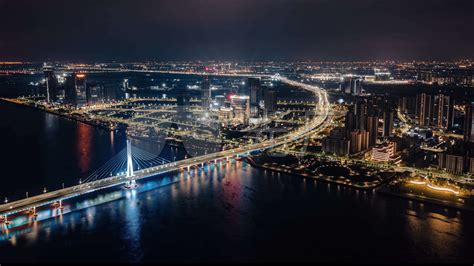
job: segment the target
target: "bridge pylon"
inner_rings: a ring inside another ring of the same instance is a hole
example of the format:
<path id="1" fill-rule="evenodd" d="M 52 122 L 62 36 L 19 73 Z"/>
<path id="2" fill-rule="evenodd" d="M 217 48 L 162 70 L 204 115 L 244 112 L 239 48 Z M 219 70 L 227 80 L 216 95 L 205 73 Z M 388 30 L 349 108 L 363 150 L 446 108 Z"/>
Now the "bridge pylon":
<path id="1" fill-rule="evenodd" d="M 132 156 L 131 146 L 131 142 L 128 138 L 126 142 L 127 154 L 127 165 L 126 178 L 128 179 L 125 185 L 126 188 L 132 189 L 137 187 L 136 181 L 135 181 Z"/>

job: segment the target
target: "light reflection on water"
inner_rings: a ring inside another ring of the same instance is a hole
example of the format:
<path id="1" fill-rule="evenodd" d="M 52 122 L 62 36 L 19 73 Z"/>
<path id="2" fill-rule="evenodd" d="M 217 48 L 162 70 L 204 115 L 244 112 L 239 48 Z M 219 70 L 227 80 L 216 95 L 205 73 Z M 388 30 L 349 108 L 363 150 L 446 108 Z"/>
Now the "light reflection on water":
<path id="1" fill-rule="evenodd" d="M 371 193 L 364 193 L 354 189 L 327 185 L 315 181 L 256 169 L 243 162 L 236 162 L 183 172 L 142 180 L 136 191 L 117 188 L 97 192 L 65 202 L 62 213 L 52 208 L 38 209 L 38 221 L 34 221 L 27 215 L 14 217 L 8 231 L 2 231 L 0 248 L 11 246 L 21 251 L 25 246 L 37 251 L 39 245 L 60 249 L 65 255 L 56 258 L 87 260 L 98 260 L 104 255 L 87 249 L 87 245 L 106 246 L 105 254 L 114 255 L 119 260 L 134 262 L 161 261 L 186 261 L 194 258 L 199 261 L 253 259 L 257 260 L 303 258 L 310 260 L 336 258 L 341 260 L 363 258 L 376 261 L 381 258 L 396 261 L 424 261 L 456 261 L 467 256 L 473 241 L 472 229 L 466 226 L 473 219 L 470 213 L 434 208 L 396 198 L 384 197 Z M 61 248 L 61 241 L 67 241 L 72 249 Z M 90 253 L 81 256 L 73 249 L 82 249 Z M 47 260 L 49 256 L 40 254 L 40 258 Z M 339 254 L 336 249 L 345 251 Z"/>
<path id="2" fill-rule="evenodd" d="M 68 216 L 68 221 L 74 221 L 76 211 L 85 210 L 87 220 L 88 224 L 93 224 L 96 211 L 95 206 L 115 201 L 124 197 L 127 199 L 135 199 L 136 193 L 140 193 L 158 188 L 179 181 L 182 175 L 167 175 L 147 180 L 141 184 L 136 190 L 128 190 L 118 187 L 97 192 L 94 192 L 71 200 L 73 203 L 63 202 L 64 208 L 63 210 L 49 206 L 37 208 L 37 217 L 35 218 L 27 212 L 9 218 L 10 223 L 8 226 L 2 224 L 2 230 L 0 236 L 0 241 L 8 239 L 8 238 L 18 234 L 30 233 L 33 222 L 36 228 L 38 223 L 44 223 L 46 227 L 52 225 L 51 220 L 61 226 L 64 222 L 64 216 Z M 56 220 L 57 216 L 60 220 Z"/>

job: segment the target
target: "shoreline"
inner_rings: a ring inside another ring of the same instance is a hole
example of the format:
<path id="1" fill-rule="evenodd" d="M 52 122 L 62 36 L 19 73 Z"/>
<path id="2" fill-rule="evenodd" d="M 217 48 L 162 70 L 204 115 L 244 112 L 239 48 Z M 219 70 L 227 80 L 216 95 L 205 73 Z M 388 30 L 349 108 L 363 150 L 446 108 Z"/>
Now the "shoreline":
<path id="1" fill-rule="evenodd" d="M 95 123 L 85 119 L 81 119 L 80 117 L 53 111 L 48 109 L 39 107 L 34 105 L 18 101 L 14 98 L 7 98 L 1 97 L 0 100 L 1 101 L 14 104 L 21 106 L 27 107 L 38 110 L 64 118 L 73 121 L 82 123 L 95 127 L 109 131 L 113 131 L 120 130 L 119 128 L 113 129 L 105 125 L 99 123 Z"/>
<path id="2" fill-rule="evenodd" d="M 423 197 L 416 195 L 411 195 L 404 193 L 398 193 L 392 192 L 387 190 L 387 187 L 382 187 L 387 182 L 382 182 L 374 186 L 368 187 L 359 186 L 345 183 L 334 180 L 321 178 L 318 176 L 307 175 L 293 172 L 287 172 L 280 169 L 270 167 L 261 165 L 256 163 L 253 159 L 247 157 L 246 160 L 251 166 L 262 169 L 295 176 L 300 177 L 307 178 L 311 178 L 317 181 L 321 181 L 321 182 L 344 186 L 364 191 L 369 191 L 371 190 L 379 195 L 396 197 L 407 200 L 411 200 L 419 202 L 438 206 L 439 207 L 451 208 L 452 209 L 468 211 L 474 211 L 474 207 L 459 204 L 459 203 L 445 201 L 434 198 Z"/>
<path id="3" fill-rule="evenodd" d="M 381 189 L 382 190 L 377 190 L 377 193 L 381 195 L 396 197 L 401 198 L 408 200 L 411 200 L 423 203 L 431 204 L 440 207 L 450 208 L 459 210 L 470 211 L 474 212 L 474 207 L 467 206 L 452 202 L 448 202 L 448 201 L 425 197 L 417 195 L 413 195 L 405 193 L 398 193 Z"/>
<path id="4" fill-rule="evenodd" d="M 416 195 L 410 195 L 406 193 L 397 193 L 390 191 L 388 191 L 386 187 L 382 187 L 391 179 L 382 181 L 374 185 L 366 186 L 351 184 L 327 178 L 322 178 L 319 176 L 298 173 L 291 171 L 286 171 L 282 169 L 260 165 L 254 161 L 250 156 L 244 159 L 253 167 L 291 175 L 306 178 L 311 178 L 317 181 L 348 187 L 365 191 L 369 191 L 371 190 L 378 194 L 388 196 L 396 197 L 419 202 L 431 204 L 438 206 L 451 208 L 461 210 L 474 211 L 474 207 L 465 206 L 458 203 L 441 200 L 434 198 L 423 197 Z M 99 123 L 95 123 L 85 119 L 81 119 L 80 117 L 53 111 L 46 108 L 42 108 L 35 105 L 19 101 L 14 98 L 10 98 L 0 97 L 1 101 L 27 107 L 38 110 L 77 122 L 109 131 L 113 131 L 120 130 L 120 128 L 116 129 L 112 129 L 105 125 Z M 133 137 L 144 141 L 144 138 L 137 137 Z"/>
<path id="5" fill-rule="evenodd" d="M 373 190 L 382 185 L 384 183 L 382 182 L 378 183 L 377 185 L 367 186 L 362 186 L 341 182 L 337 180 L 334 180 L 322 178 L 318 176 L 304 174 L 292 172 L 287 172 L 281 169 L 265 166 L 261 165 L 257 163 L 252 159 L 248 157 L 246 159 L 248 163 L 254 167 L 266 170 L 275 171 L 275 172 L 287 174 L 305 178 L 311 178 L 315 180 L 320 181 L 327 183 L 333 183 L 331 184 L 341 185 L 352 188 L 367 191 Z"/>

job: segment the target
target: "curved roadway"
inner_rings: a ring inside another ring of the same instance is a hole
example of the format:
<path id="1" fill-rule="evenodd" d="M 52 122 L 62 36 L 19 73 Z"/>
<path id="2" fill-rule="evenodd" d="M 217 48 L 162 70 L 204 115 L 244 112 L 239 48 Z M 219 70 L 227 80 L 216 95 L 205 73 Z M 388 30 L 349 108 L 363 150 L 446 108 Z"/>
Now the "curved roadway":
<path id="1" fill-rule="evenodd" d="M 288 85 L 295 86 L 314 93 L 319 100 L 315 109 L 316 113 L 312 120 L 296 130 L 290 132 L 289 134 L 259 143 L 237 148 L 183 160 L 141 170 L 135 171 L 134 179 L 141 179 L 198 165 L 202 165 L 220 160 L 242 155 L 244 156 L 253 151 L 262 150 L 299 140 L 324 128 L 331 119 L 329 115 L 330 104 L 329 104 L 326 91 L 318 87 L 287 79 L 282 77 L 280 80 Z M 98 190 L 114 186 L 125 184 L 129 179 L 124 174 L 111 177 L 66 188 L 19 200 L 0 205 L 0 215 L 8 215 L 28 210 L 32 208 L 47 205 L 62 200 L 89 193 Z"/>

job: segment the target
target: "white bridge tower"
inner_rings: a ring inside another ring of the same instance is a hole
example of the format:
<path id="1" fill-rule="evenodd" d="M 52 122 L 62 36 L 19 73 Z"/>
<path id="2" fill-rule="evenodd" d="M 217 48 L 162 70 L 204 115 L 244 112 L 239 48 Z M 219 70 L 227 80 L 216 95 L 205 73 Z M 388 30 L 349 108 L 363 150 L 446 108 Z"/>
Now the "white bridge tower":
<path id="1" fill-rule="evenodd" d="M 137 185 L 134 176 L 133 164 L 131 146 L 131 142 L 128 138 L 126 142 L 127 148 L 127 170 L 126 177 L 128 180 L 126 184 L 125 183 L 125 187 L 129 188 L 133 188 L 137 187 Z"/>

